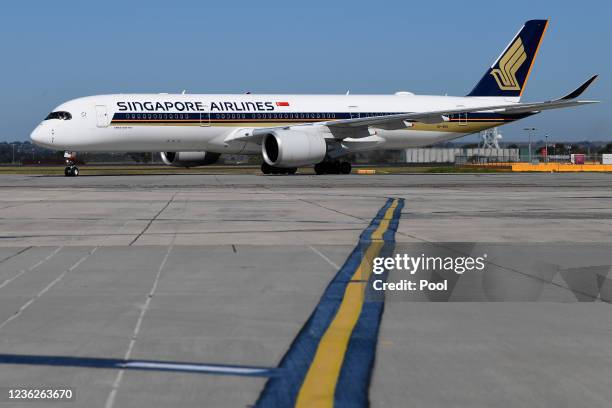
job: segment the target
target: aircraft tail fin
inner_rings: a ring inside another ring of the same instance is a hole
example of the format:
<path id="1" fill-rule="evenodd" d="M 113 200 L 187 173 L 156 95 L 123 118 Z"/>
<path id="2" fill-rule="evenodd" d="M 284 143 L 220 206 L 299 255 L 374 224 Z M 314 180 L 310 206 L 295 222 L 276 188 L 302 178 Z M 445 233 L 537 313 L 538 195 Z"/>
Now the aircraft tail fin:
<path id="1" fill-rule="evenodd" d="M 548 20 L 531 20 L 526 22 L 519 32 L 507 46 L 495 62 L 487 71 L 471 92 L 466 96 L 520 98 L 524 90 L 539 49 L 540 45 L 549 22 Z"/>

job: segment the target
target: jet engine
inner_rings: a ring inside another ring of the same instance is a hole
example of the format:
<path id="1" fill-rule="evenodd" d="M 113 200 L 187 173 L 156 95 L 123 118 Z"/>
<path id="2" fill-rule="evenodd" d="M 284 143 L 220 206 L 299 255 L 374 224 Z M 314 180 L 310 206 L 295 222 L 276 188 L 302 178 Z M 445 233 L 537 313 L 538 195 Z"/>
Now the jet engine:
<path id="1" fill-rule="evenodd" d="M 200 151 L 202 152 L 162 152 L 160 153 L 162 161 L 167 165 L 178 167 L 190 167 L 203 166 L 213 164 L 218 161 L 221 153 L 215 153 Z"/>
<path id="2" fill-rule="evenodd" d="M 296 130 L 273 130 L 264 136 L 262 146 L 262 154 L 265 161 L 268 165 L 279 168 L 290 168 L 315 164 L 323 161 L 326 155 L 327 147 L 325 139 L 319 132 L 315 132 Z"/>

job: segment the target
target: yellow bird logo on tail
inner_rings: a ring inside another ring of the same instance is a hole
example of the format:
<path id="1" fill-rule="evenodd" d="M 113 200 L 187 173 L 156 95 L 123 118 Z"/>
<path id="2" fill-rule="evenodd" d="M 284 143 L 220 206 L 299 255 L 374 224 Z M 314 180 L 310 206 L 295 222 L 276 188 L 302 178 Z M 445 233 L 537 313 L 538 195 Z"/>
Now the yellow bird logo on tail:
<path id="1" fill-rule="evenodd" d="M 526 60 L 527 56 L 522 42 L 520 36 L 511 46 L 499 61 L 498 68 L 492 70 L 491 73 L 501 90 L 520 90 L 521 87 L 516 77 L 517 72 Z"/>

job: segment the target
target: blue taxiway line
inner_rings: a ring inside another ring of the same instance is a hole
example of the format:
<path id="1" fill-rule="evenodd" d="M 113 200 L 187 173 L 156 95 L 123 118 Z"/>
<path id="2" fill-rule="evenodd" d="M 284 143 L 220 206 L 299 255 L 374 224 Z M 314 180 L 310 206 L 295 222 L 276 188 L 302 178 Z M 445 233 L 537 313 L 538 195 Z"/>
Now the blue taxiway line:
<path id="1" fill-rule="evenodd" d="M 148 360 L 129 360 L 105 358 L 61 356 L 9 354 L 0 354 L 0 364 L 13 365 L 52 366 L 75 367 L 109 369 L 160 371 L 183 372 L 204 374 L 261 377 L 272 377 L 280 374 L 280 370 L 276 368 L 247 366 L 228 365 Z"/>
<path id="2" fill-rule="evenodd" d="M 367 228 L 361 233 L 359 241 L 343 265 L 329 284 L 310 317 L 302 328 L 279 364 L 282 374 L 269 379 L 256 403 L 255 408 L 295 407 L 297 398 L 307 373 L 312 363 L 321 339 L 331 324 L 342 302 L 346 289 L 371 242 L 372 233 L 379 227 L 387 211 L 395 201 L 397 203 L 388 226 L 382 236 L 384 243 L 379 254 L 387 257 L 394 251 L 395 237 L 405 200 L 390 198 L 378 212 Z M 379 329 L 384 307 L 384 296 L 377 295 L 374 299 L 369 299 L 364 302 L 356 325 L 352 333 L 343 359 L 342 368 L 336 385 L 334 397 L 334 407 L 365 407 L 369 405 L 368 392 L 375 355 Z M 377 278 L 385 278 L 386 273 Z"/>

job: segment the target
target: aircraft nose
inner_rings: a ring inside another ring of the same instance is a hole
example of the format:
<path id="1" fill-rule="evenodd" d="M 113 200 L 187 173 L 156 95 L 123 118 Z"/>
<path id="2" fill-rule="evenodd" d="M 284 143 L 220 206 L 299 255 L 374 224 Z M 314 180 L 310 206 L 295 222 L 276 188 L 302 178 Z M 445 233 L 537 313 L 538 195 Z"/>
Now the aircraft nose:
<path id="1" fill-rule="evenodd" d="M 29 138 L 33 141 L 32 142 L 38 145 L 46 147 L 50 145 L 50 136 L 48 130 L 42 127 L 43 126 L 39 126 L 33 130 Z"/>

